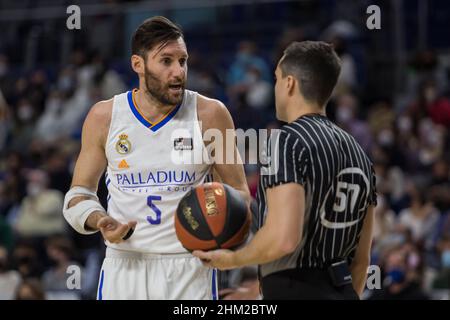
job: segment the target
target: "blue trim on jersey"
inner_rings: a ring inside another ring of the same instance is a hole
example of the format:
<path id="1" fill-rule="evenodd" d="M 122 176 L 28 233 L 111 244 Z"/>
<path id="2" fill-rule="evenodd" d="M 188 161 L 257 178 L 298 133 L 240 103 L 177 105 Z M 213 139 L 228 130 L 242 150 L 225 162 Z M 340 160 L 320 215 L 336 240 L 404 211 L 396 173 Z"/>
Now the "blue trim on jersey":
<path id="1" fill-rule="evenodd" d="M 111 179 L 107 179 L 106 183 L 106 187 L 108 187 L 109 183 L 110 185 Z"/>
<path id="2" fill-rule="evenodd" d="M 213 300 L 217 300 L 217 296 L 216 279 L 216 274 L 217 270 L 215 269 L 213 269 L 212 280 L 212 288 Z"/>
<path id="3" fill-rule="evenodd" d="M 164 119 L 150 128 L 151 130 L 155 132 L 160 128 L 163 126 L 173 118 L 180 108 L 181 106 L 181 104 L 179 104 L 176 108 L 169 113 Z"/>
<path id="4" fill-rule="evenodd" d="M 141 123 L 147 127 L 151 127 L 152 124 L 147 121 L 138 111 L 135 105 L 134 104 L 132 96 L 132 91 L 130 91 L 127 93 L 127 97 L 130 108 L 132 112 L 135 116 Z"/>
<path id="5" fill-rule="evenodd" d="M 98 300 L 102 300 L 103 296 L 102 295 L 103 284 L 104 278 L 104 270 L 101 271 L 101 276 L 98 295 Z"/>
<path id="6" fill-rule="evenodd" d="M 181 107 L 182 103 L 181 103 L 168 114 L 163 120 L 159 122 L 154 125 L 145 119 L 140 113 L 135 105 L 133 101 L 133 97 L 132 95 L 133 91 L 128 91 L 127 95 L 127 99 L 131 110 L 135 117 L 145 126 L 154 132 L 155 132 L 163 126 L 173 118 Z"/>

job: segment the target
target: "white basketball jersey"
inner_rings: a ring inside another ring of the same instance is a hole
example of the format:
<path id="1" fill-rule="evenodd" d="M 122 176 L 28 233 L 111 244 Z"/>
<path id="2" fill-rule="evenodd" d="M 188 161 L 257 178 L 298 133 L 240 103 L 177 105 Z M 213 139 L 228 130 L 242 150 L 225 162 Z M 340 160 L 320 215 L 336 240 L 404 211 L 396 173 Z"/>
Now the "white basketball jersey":
<path id="1" fill-rule="evenodd" d="M 106 243 L 111 248 L 152 253 L 186 253 L 176 236 L 174 225 L 174 214 L 180 200 L 188 191 L 209 179 L 210 165 L 197 116 L 197 93 L 185 89 L 182 103 L 170 112 L 157 123 L 150 123 L 141 113 L 134 100 L 135 90 L 114 97 L 111 123 L 105 149 L 108 162 L 106 181 L 109 194 L 107 211 L 110 216 L 123 223 L 135 219 L 138 223 L 132 237 L 119 244 Z"/>

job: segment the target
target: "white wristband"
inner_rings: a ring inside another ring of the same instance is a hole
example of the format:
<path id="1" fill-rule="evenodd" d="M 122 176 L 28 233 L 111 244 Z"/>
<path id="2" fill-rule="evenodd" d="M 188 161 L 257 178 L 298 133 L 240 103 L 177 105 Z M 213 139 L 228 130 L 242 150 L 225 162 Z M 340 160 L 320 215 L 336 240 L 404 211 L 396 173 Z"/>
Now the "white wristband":
<path id="1" fill-rule="evenodd" d="M 93 234 L 99 230 L 86 230 L 85 227 L 86 220 L 88 219 L 89 215 L 95 211 L 105 212 L 105 210 L 98 201 L 98 198 L 96 194 L 90 190 L 86 188 L 77 186 L 70 189 L 68 193 L 66 194 L 64 202 L 63 214 L 67 222 L 78 232 L 82 234 Z M 97 200 L 90 199 L 81 201 L 68 209 L 68 205 L 72 199 L 80 196 L 84 196 L 93 197 Z"/>

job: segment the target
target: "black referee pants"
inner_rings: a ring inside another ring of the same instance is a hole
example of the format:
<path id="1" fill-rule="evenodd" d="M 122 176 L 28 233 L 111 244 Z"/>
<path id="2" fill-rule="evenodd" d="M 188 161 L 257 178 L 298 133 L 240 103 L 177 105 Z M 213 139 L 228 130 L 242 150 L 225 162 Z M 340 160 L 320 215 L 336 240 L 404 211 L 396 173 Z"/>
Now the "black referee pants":
<path id="1" fill-rule="evenodd" d="M 334 286 L 327 270 L 319 269 L 293 269 L 291 270 L 286 270 L 270 274 L 262 278 L 261 282 L 263 297 L 264 300 L 360 300 L 350 283 L 339 287 Z"/>

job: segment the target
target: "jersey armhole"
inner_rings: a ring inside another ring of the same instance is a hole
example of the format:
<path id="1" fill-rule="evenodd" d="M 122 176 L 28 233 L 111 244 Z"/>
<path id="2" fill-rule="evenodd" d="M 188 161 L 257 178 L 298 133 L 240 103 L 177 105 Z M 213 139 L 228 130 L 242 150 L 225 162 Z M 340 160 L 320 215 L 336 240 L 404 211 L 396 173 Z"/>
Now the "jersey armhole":
<path id="1" fill-rule="evenodd" d="M 117 100 L 118 96 L 117 95 L 113 97 L 112 108 L 111 113 L 111 117 L 109 125 L 108 132 L 104 146 L 103 146 L 105 151 L 105 155 L 108 159 L 108 145 L 111 140 L 111 134 L 113 130 L 112 128 L 113 126 L 114 121 L 115 121 L 117 105 L 118 101 Z"/>
<path id="2" fill-rule="evenodd" d="M 210 146 L 211 144 L 207 146 L 206 145 L 203 139 L 203 135 L 202 128 L 200 125 L 202 122 L 198 115 L 198 93 L 194 93 L 196 94 L 193 96 L 195 108 L 195 113 L 194 117 L 196 122 L 195 126 L 198 134 L 199 134 L 203 148 L 203 152 L 206 153 L 208 163 L 211 163 L 212 168 L 213 164 L 209 155 Z M 211 168 L 210 171 L 212 172 Z"/>

